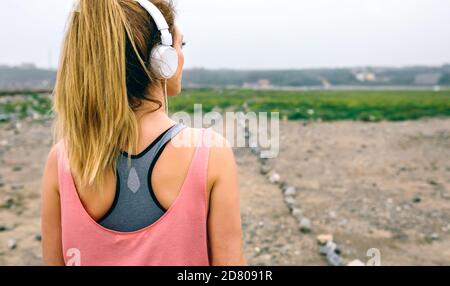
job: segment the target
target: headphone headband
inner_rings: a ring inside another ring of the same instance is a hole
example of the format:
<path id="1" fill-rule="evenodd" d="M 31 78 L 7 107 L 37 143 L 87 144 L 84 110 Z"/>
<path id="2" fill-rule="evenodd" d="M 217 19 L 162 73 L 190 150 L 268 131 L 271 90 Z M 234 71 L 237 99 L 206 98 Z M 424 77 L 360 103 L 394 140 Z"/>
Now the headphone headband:
<path id="1" fill-rule="evenodd" d="M 171 34 L 169 31 L 169 27 L 166 20 L 161 12 L 153 3 L 148 0 L 134 0 L 137 2 L 148 12 L 155 22 L 159 31 L 161 34 L 161 39 L 162 45 L 168 46 L 172 46 L 173 43 L 173 39 Z"/>

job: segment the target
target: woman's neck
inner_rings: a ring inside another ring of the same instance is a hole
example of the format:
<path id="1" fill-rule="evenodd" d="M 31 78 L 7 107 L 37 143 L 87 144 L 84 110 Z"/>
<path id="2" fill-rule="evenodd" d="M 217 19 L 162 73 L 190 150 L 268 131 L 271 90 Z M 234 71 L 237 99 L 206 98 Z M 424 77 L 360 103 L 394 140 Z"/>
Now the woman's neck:
<path id="1" fill-rule="evenodd" d="M 152 115 L 159 117 L 164 114 L 168 117 L 168 115 L 166 112 L 166 104 L 164 87 L 164 83 L 159 83 L 148 89 L 146 97 L 152 101 L 146 100 L 142 100 L 140 105 L 135 111 L 136 116 L 140 121 L 144 116 L 147 117 Z M 161 105 L 160 109 L 158 103 L 152 102 L 157 100 Z M 159 109 L 157 111 L 153 111 L 157 109 L 158 107 Z"/>

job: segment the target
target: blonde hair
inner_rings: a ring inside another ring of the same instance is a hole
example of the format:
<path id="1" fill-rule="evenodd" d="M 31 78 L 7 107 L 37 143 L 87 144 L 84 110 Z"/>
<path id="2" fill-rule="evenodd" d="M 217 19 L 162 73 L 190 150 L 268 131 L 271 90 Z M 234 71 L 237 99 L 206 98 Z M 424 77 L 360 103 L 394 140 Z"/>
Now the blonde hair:
<path id="1" fill-rule="evenodd" d="M 54 129 L 54 144 L 63 138 L 67 152 L 72 175 L 85 186 L 91 186 L 97 190 L 103 185 L 105 176 L 108 170 L 116 170 L 116 159 L 123 147 L 128 154 L 137 153 L 139 130 L 138 122 L 134 112 L 144 99 L 160 105 L 155 111 L 163 105 L 157 100 L 146 97 L 146 91 L 154 81 L 152 73 L 148 70 L 150 49 L 160 40 L 155 23 L 144 9 L 135 0 L 79 0 L 78 9 L 72 13 L 65 36 L 54 92 L 53 110 L 55 114 Z M 172 3 L 161 0 L 151 0 L 164 14 L 173 32 L 174 14 Z"/>

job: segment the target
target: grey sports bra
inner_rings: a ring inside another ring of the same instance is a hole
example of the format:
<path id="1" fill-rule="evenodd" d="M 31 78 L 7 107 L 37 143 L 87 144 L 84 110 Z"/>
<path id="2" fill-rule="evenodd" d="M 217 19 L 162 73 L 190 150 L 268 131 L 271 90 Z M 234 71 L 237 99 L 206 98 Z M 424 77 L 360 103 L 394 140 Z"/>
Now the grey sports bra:
<path id="1" fill-rule="evenodd" d="M 98 222 L 101 226 L 115 231 L 126 232 L 132 232 L 146 227 L 157 221 L 166 211 L 159 203 L 152 189 L 150 182 L 151 175 L 154 167 L 162 152 L 170 140 L 186 127 L 184 124 L 176 124 L 164 132 L 143 151 L 136 155 L 131 155 L 131 167 L 128 163 L 128 154 L 122 151 L 118 158 L 117 165 L 117 184 L 115 198 L 111 208 Z"/>

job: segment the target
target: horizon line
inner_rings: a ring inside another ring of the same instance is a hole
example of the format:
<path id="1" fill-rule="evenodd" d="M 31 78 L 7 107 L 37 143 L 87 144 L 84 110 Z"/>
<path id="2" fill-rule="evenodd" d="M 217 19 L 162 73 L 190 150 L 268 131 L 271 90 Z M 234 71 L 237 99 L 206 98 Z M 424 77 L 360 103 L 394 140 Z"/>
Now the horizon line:
<path id="1" fill-rule="evenodd" d="M 373 68 L 396 69 L 419 68 L 419 67 L 434 68 L 441 68 L 450 65 L 450 61 L 439 64 L 419 64 L 397 65 L 354 65 L 344 66 L 304 67 L 278 68 L 243 68 L 221 67 L 213 68 L 203 67 L 197 66 L 199 67 L 185 67 L 183 71 L 194 70 L 219 71 L 240 71 L 244 72 L 248 71 L 252 72 L 259 71 L 285 71 L 308 70 L 329 70 L 352 69 L 364 69 Z M 29 68 L 33 68 L 39 70 L 56 71 L 58 67 L 46 67 L 38 65 L 32 62 L 24 62 L 20 64 L 8 64 L 0 63 L 0 67 L 17 68 L 21 68 L 29 66 Z"/>

